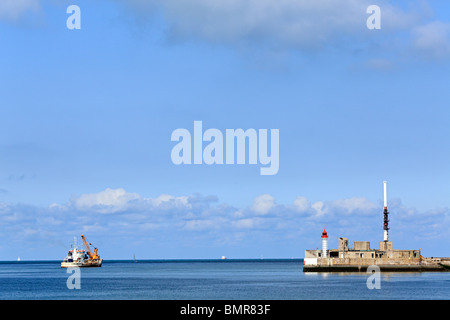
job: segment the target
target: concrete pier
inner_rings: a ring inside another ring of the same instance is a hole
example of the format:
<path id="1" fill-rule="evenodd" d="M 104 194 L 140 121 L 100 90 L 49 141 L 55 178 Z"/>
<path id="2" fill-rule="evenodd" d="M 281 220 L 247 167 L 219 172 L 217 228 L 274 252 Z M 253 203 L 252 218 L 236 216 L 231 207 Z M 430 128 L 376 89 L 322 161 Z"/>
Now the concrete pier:
<path id="1" fill-rule="evenodd" d="M 389 227 L 389 212 L 387 208 L 387 193 L 386 188 L 387 182 L 384 180 L 384 209 L 383 213 L 384 217 L 383 223 L 384 237 L 384 241 L 379 242 L 379 249 L 371 249 L 369 241 L 355 241 L 352 249 L 349 245 L 348 238 L 340 237 L 338 243 L 338 249 L 328 249 L 328 236 L 325 229 L 322 234 L 322 250 L 305 250 L 304 263 L 303 272 L 365 272 L 371 266 L 376 266 L 380 268 L 380 271 L 403 271 L 415 272 L 432 271 L 450 271 L 450 258 L 426 258 L 421 255 L 421 250 L 404 250 L 394 249 L 392 241 L 389 241 L 388 233 Z"/>
<path id="2" fill-rule="evenodd" d="M 381 272 L 443 272 L 450 271 L 450 258 L 422 258 L 416 259 L 340 259 L 326 258 L 318 259 L 317 264 L 304 264 L 303 269 L 304 272 L 366 272 L 368 267 L 373 266 L 378 266 Z"/>
<path id="3" fill-rule="evenodd" d="M 348 248 L 348 239 L 344 238 L 339 238 L 339 248 L 329 250 L 324 258 L 321 250 L 306 250 L 305 253 L 303 272 L 365 272 L 369 266 L 378 266 L 380 271 L 391 272 L 413 272 L 450 271 L 450 258 L 426 258 L 422 256 L 420 250 L 398 250 L 392 248 L 392 242 L 380 242 L 380 249 L 371 249 L 368 241 L 355 241 L 354 248 Z"/>

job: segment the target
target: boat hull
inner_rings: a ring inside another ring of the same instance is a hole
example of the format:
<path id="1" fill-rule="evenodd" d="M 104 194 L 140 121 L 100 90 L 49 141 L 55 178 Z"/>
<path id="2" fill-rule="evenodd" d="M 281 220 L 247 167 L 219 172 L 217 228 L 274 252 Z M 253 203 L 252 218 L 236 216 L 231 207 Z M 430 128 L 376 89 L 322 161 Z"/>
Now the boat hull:
<path id="1" fill-rule="evenodd" d="M 100 260 L 89 261 L 79 262 L 61 262 L 61 268 L 83 267 L 101 267 L 102 265 L 102 259 L 98 259 Z"/>

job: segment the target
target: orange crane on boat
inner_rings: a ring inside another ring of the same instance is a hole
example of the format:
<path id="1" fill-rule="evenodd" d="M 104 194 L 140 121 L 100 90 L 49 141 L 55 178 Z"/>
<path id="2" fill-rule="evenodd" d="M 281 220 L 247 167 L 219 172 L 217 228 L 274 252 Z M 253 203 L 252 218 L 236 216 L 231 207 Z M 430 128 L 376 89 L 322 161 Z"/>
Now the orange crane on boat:
<path id="1" fill-rule="evenodd" d="M 92 253 L 90 249 L 89 244 L 92 245 L 92 243 L 88 243 L 86 239 L 82 233 L 81 237 L 83 241 L 85 247 L 88 255 L 89 255 L 90 260 L 99 260 L 100 258 L 100 256 L 98 254 L 98 249 L 94 247 L 94 252 Z"/>

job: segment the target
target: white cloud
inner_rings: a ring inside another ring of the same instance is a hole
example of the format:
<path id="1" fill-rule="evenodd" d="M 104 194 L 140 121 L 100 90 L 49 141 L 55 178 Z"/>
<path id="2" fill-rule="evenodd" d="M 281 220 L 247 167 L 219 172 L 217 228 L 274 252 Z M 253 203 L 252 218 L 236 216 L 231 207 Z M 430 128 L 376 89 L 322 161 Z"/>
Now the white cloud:
<path id="1" fill-rule="evenodd" d="M 166 205 L 170 205 L 184 207 L 191 207 L 191 205 L 189 202 L 189 197 L 185 196 L 177 197 L 171 195 L 165 194 L 163 194 L 154 199 L 148 198 L 144 199 L 150 202 L 153 206 L 158 207 Z"/>
<path id="2" fill-rule="evenodd" d="M 128 0 L 132 5 L 140 9 L 144 8 L 161 8 L 165 17 L 169 24 L 171 36 L 177 38 L 184 38 L 197 37 L 212 42 L 218 42 L 233 43 L 243 41 L 268 41 L 273 44 L 314 47 L 321 44 L 345 29 L 348 33 L 358 29 L 358 25 L 364 16 L 367 1 L 343 0 L 314 1 L 270 0 L 218 0 L 214 1 L 204 0 L 190 0 L 186 1 L 166 0 L 152 0 L 148 1 L 138 0 Z"/>
<path id="3" fill-rule="evenodd" d="M 204 230 L 209 230 L 214 229 L 218 227 L 217 222 L 218 221 L 210 220 L 190 220 L 186 222 L 185 221 L 184 228 L 187 230 L 193 230 L 197 231 Z"/>
<path id="4" fill-rule="evenodd" d="M 274 206 L 274 197 L 268 194 L 264 194 L 255 198 L 253 204 L 251 208 L 255 213 L 263 215 L 268 213 Z"/>
<path id="5" fill-rule="evenodd" d="M 232 217 L 237 218 L 243 218 L 244 216 L 244 211 L 242 210 L 237 210 L 232 213 Z"/>
<path id="6" fill-rule="evenodd" d="M 82 231 L 80 231 L 84 234 L 88 234 L 90 233 L 92 234 L 96 234 L 107 231 L 107 229 L 105 226 L 101 226 L 96 224 L 92 225 L 83 225 L 82 227 Z"/>
<path id="7" fill-rule="evenodd" d="M 324 202 L 320 201 L 316 201 L 318 202 L 313 203 L 311 207 L 314 209 L 315 213 L 313 217 L 314 218 L 320 218 L 324 216 L 327 210 L 326 205 L 325 207 Z"/>
<path id="8" fill-rule="evenodd" d="M 379 207 L 374 203 L 365 198 L 361 197 L 355 197 L 353 198 L 342 199 L 336 200 L 330 203 L 330 207 L 336 210 L 339 210 L 340 213 L 349 214 L 369 214 L 373 213 L 373 210 Z"/>
<path id="9" fill-rule="evenodd" d="M 450 57 L 450 23 L 436 17 L 433 6 L 427 1 L 415 0 L 406 6 L 387 0 L 381 0 L 376 3 L 381 9 L 381 30 L 368 30 L 366 24 L 369 15 L 366 11 L 367 7 L 374 4 L 372 0 L 325 0 L 321 1 L 299 0 L 183 0 L 116 0 L 128 5 L 143 20 L 158 14 L 165 25 L 166 39 L 171 42 L 202 41 L 207 43 L 225 45 L 237 48 L 242 52 L 249 50 L 253 58 L 259 54 L 264 53 L 259 57 L 284 57 L 286 52 L 291 50 L 310 53 L 333 52 L 345 52 L 363 57 L 356 66 L 381 71 L 390 71 L 400 64 L 406 61 L 405 57 L 411 57 L 415 62 L 417 58 L 430 60 Z"/>
<path id="10" fill-rule="evenodd" d="M 259 218 L 248 218 L 244 219 L 240 219 L 234 222 L 233 224 L 236 228 L 241 229 L 250 229 L 260 225 L 261 219 Z"/>
<path id="11" fill-rule="evenodd" d="M 302 196 L 298 196 L 294 201 L 294 205 L 297 211 L 298 210 L 300 212 L 304 212 L 308 210 L 310 208 L 310 204 L 307 198 Z"/>
<path id="12" fill-rule="evenodd" d="M 185 196 L 178 197 L 166 194 L 163 194 L 155 198 L 145 198 L 136 193 L 132 193 L 125 191 L 123 188 L 113 189 L 108 188 L 103 191 L 97 193 L 83 194 L 77 197 L 73 196 L 68 205 L 51 204 L 50 208 L 55 209 L 74 208 L 81 211 L 89 211 L 106 214 L 128 211 L 163 210 L 169 210 L 179 208 L 192 208 L 189 197 Z"/>
<path id="13" fill-rule="evenodd" d="M 274 48 L 294 48 L 308 51 L 322 49 L 329 46 L 334 47 L 344 47 L 349 43 L 353 48 L 354 42 L 363 41 L 372 41 L 373 33 L 367 33 L 366 21 L 369 16 L 366 11 L 367 7 L 374 2 L 369 0 L 327 0 L 321 1 L 299 0 L 211 0 L 121 0 L 136 10 L 139 14 L 151 12 L 161 12 L 168 26 L 169 37 L 174 40 L 201 39 L 211 43 L 223 43 L 235 45 L 252 44 L 264 44 Z M 426 14 L 418 10 L 408 12 L 384 0 L 380 0 L 378 4 L 382 9 L 382 26 L 383 32 L 393 32 L 409 29 L 417 24 Z"/>
<path id="14" fill-rule="evenodd" d="M 25 14 L 30 11 L 35 13 L 35 12 L 39 11 L 40 7 L 40 0 L 0 0 L 0 18 L 11 20 L 16 20 L 20 18 Z"/>
<path id="15" fill-rule="evenodd" d="M 413 46 L 421 53 L 429 57 L 434 58 L 450 58 L 450 22 L 433 21 L 427 24 L 418 26 L 414 28 L 412 33 L 413 37 Z"/>
<path id="16" fill-rule="evenodd" d="M 112 213 L 125 210 L 128 206 L 129 202 L 140 199 L 139 195 L 135 193 L 127 193 L 123 188 L 116 189 L 112 189 L 108 188 L 103 191 L 98 193 L 84 194 L 78 197 L 72 199 L 72 203 L 76 209 L 84 211 L 88 210 L 92 210 L 101 213 Z"/>
<path id="17" fill-rule="evenodd" d="M 293 209 L 297 212 L 301 213 L 311 221 L 328 221 L 333 224 L 339 217 L 346 217 L 350 215 L 367 216 L 375 215 L 380 206 L 362 197 L 357 197 L 333 200 L 329 201 L 317 201 L 311 204 L 306 197 L 299 196 L 294 201 Z M 345 220 L 337 220 L 341 222 Z"/>
<path id="18" fill-rule="evenodd" d="M 280 52 L 293 49 L 308 52 L 318 52 L 330 48 L 352 52 L 364 51 L 372 55 L 371 49 L 377 48 L 377 52 L 404 53 L 405 49 L 417 50 L 428 58 L 450 57 L 450 46 L 449 23 L 433 19 L 433 13 L 426 1 L 416 1 L 406 9 L 389 0 L 379 0 L 377 4 L 382 10 L 382 29 L 374 32 L 368 32 L 366 25 L 367 14 L 366 10 L 368 6 L 374 4 L 372 0 L 324 0 L 320 1 L 300 0 L 171 0 L 115 0 L 130 7 L 135 14 L 142 18 L 132 21 L 152 20 L 153 13 L 160 13 L 163 18 L 167 37 L 170 41 L 181 42 L 188 40 L 199 40 L 215 44 L 224 44 L 240 48 L 256 46 L 258 50 L 250 52 L 260 52 L 260 45 L 272 48 L 271 52 Z M 42 0 L 0 0 L 0 19 L 14 21 L 18 20 L 30 13 L 34 15 L 42 11 Z M 394 62 L 378 56 L 368 59 L 367 66 L 375 69 L 390 70 Z M 52 0 L 50 4 L 55 5 Z"/>

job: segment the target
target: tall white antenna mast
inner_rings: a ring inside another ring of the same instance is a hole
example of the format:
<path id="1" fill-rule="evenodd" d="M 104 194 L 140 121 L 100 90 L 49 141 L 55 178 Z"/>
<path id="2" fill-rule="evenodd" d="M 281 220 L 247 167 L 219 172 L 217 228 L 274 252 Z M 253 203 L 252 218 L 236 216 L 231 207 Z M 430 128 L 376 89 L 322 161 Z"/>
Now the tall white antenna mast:
<path id="1" fill-rule="evenodd" d="M 384 240 L 385 242 L 389 241 L 389 237 L 388 233 L 389 229 L 388 222 L 389 222 L 388 215 L 389 213 L 387 209 L 387 181 L 383 181 L 384 187 Z"/>

